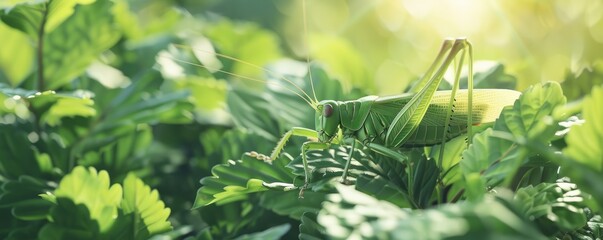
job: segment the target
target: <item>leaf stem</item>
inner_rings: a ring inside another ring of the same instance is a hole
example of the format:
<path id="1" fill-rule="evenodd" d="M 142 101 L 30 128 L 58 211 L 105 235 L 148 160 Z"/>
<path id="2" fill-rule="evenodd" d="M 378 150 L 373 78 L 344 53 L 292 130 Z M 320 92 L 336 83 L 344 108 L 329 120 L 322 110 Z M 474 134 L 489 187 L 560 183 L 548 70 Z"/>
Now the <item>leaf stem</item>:
<path id="1" fill-rule="evenodd" d="M 42 17 L 42 18 L 38 32 L 38 37 L 37 60 L 38 70 L 37 83 L 37 87 L 39 92 L 41 92 L 45 90 L 44 79 L 44 67 L 43 58 L 44 42 L 45 26 L 47 21 L 48 13 L 48 9 L 49 3 L 46 3 L 43 10 Z"/>

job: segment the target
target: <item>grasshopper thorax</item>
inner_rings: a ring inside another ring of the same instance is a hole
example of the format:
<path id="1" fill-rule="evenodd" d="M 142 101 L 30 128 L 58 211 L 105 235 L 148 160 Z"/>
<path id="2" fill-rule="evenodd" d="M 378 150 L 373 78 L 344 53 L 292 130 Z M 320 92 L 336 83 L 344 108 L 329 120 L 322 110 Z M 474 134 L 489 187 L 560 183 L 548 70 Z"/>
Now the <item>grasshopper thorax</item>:
<path id="1" fill-rule="evenodd" d="M 338 102 L 331 100 L 325 100 L 318 103 L 316 108 L 315 121 L 315 128 L 318 133 L 318 137 L 320 142 L 329 142 L 338 134 L 340 122 L 340 115 L 339 106 Z"/>

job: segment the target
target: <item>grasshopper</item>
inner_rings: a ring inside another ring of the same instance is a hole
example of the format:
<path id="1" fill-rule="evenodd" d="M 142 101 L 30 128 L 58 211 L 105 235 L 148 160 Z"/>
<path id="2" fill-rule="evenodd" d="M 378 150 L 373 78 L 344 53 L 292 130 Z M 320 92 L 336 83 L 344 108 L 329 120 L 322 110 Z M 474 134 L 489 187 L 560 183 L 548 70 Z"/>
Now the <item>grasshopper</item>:
<path id="1" fill-rule="evenodd" d="M 304 172 L 304 184 L 300 187 L 300 199 L 311 180 L 307 157 L 307 151 L 328 149 L 331 144 L 351 144 L 352 153 L 358 142 L 378 153 L 395 158 L 390 149 L 429 146 L 440 144 L 439 160 L 443 158 L 445 143 L 458 136 L 467 133 L 467 145 L 471 143 L 471 126 L 494 122 L 504 107 L 512 105 L 519 96 L 520 92 L 502 89 L 473 89 L 473 55 L 471 42 L 464 38 L 457 39 L 445 39 L 437 56 L 424 75 L 407 93 L 383 97 L 371 95 L 354 100 L 346 101 L 322 100 L 313 99 L 293 82 L 283 77 L 282 78 L 302 93 L 287 88 L 309 104 L 315 111 L 315 129 L 294 127 L 283 135 L 268 158 L 260 153 L 262 160 L 273 160 L 278 158 L 286 143 L 293 136 L 305 137 L 311 140 L 302 143 L 301 150 Z M 457 60 L 452 91 L 436 91 L 451 64 Z M 468 57 L 468 90 L 459 90 L 460 72 L 466 57 Z M 270 71 L 253 64 L 228 56 L 209 51 L 207 53 L 239 62 L 257 68 Z M 345 183 L 352 157 L 350 152 L 340 180 Z M 254 81 L 264 81 L 241 76 L 220 70 L 216 70 L 236 77 Z M 314 90 L 311 73 L 310 82 Z M 185 62 L 202 67 L 207 66 Z M 304 19 L 304 30 L 307 31 Z"/>
<path id="2" fill-rule="evenodd" d="M 283 136 L 271 154 L 269 159 L 276 159 L 291 136 L 299 136 L 317 140 L 304 142 L 301 147 L 301 152 L 305 174 L 304 183 L 300 191 L 301 198 L 310 181 L 307 152 L 311 150 L 321 150 L 329 148 L 331 144 L 351 144 L 351 152 L 355 149 L 356 142 L 360 142 L 370 149 L 382 154 L 391 156 L 388 149 L 394 148 L 427 146 L 442 144 L 440 151 L 440 160 L 443 156 L 444 144 L 453 138 L 468 132 L 468 145 L 471 141 L 471 126 L 492 122 L 499 116 L 503 107 L 510 105 L 519 97 L 520 93 L 512 90 L 494 89 L 473 89 L 472 48 L 470 42 L 463 38 L 445 40 L 435 60 L 421 79 L 408 93 L 386 97 L 368 96 L 355 100 L 343 101 L 307 99 L 315 110 L 315 129 L 294 127 Z M 461 59 L 455 71 L 455 80 L 451 91 L 436 91 L 446 71 L 457 58 Z M 467 54 L 469 58 L 468 90 L 458 90 L 461 66 Z M 352 154 L 350 153 L 343 172 L 341 181 L 345 183 Z"/>

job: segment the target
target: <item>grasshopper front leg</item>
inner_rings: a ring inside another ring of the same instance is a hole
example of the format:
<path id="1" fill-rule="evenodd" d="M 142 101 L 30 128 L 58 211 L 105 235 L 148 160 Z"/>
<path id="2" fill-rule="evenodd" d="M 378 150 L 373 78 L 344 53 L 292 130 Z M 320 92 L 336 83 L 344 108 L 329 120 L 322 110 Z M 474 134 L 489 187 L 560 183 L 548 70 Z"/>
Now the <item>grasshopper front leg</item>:
<path id="1" fill-rule="evenodd" d="M 320 150 L 327 149 L 330 145 L 330 143 L 325 143 L 313 141 L 307 141 L 302 144 L 301 150 L 304 172 L 304 184 L 300 190 L 299 197 L 303 199 L 303 194 L 308 185 L 310 180 L 310 176 L 308 163 L 307 156 L 307 151 L 312 150 Z M 294 127 L 283 136 L 271 154 L 269 159 L 273 160 L 277 158 L 291 136 L 297 136 L 318 139 L 318 134 L 315 130 L 304 128 L 298 127 Z"/>
<path id="2" fill-rule="evenodd" d="M 307 141 L 309 142 L 304 142 L 302 145 L 301 151 L 304 170 L 304 184 L 300 190 L 299 194 L 299 198 L 303 198 L 304 192 L 305 190 L 308 186 L 310 179 L 309 167 L 308 165 L 307 154 L 306 154 L 308 150 L 323 150 L 329 148 L 330 144 L 330 143 L 315 142 Z"/>

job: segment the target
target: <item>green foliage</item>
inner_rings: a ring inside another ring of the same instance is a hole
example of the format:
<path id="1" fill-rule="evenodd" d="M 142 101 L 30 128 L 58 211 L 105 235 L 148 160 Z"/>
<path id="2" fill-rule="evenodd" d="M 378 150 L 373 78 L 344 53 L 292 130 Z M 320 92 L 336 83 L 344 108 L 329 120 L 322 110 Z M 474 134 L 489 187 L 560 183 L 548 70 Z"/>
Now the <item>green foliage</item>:
<path id="1" fill-rule="evenodd" d="M 401 209 L 389 202 L 379 201 L 372 197 L 345 186 L 338 186 L 338 194 L 330 195 L 318 217 L 318 222 L 327 227 L 326 234 L 332 239 L 347 239 L 351 238 L 368 239 L 391 239 L 401 237 L 411 239 L 419 238 L 440 239 L 469 238 L 493 239 L 502 238 L 545 239 L 527 219 L 523 218 L 512 202 L 505 193 L 498 196 L 487 196 L 481 201 L 442 206 L 438 208 L 417 212 Z"/>
<path id="2" fill-rule="evenodd" d="M 543 85 L 536 85 L 525 91 L 515 103 L 513 107 L 508 107 L 504 109 L 492 128 L 476 135 L 471 146 L 463 154 L 463 161 L 461 161 L 461 168 L 468 185 L 468 190 L 471 198 L 478 198 L 485 193 L 486 188 L 492 188 L 496 186 L 509 186 L 519 168 L 530 161 L 526 158 L 534 155 L 527 144 L 546 144 L 552 140 L 556 131 L 560 130 L 552 115 L 555 108 L 565 103 L 565 98 L 562 94 L 559 84 L 553 83 L 547 83 Z"/>
<path id="3" fill-rule="evenodd" d="M 287 9 L 302 9 L 295 1 L 244 1 L 17 0 L 0 2 L 0 216 L 0 239 L 330 239 L 366 238 L 371 239 L 600 239 L 603 235 L 602 206 L 603 95 L 601 63 L 593 63 L 591 68 L 577 69 L 582 60 L 575 59 L 563 83 L 546 82 L 528 87 L 514 105 L 505 108 L 495 122 L 474 127 L 470 146 L 466 134 L 447 142 L 440 160 L 440 146 L 388 148 L 367 141 L 357 142 L 352 153 L 349 141 L 331 145 L 328 149 L 307 152 L 311 180 L 299 199 L 305 176 L 300 148 L 307 139 L 291 138 L 277 159 L 267 158 L 284 133 L 294 127 L 315 128 L 315 112 L 311 105 L 319 100 L 350 100 L 384 92 L 395 93 L 424 72 L 421 61 L 430 58 L 431 41 L 399 41 L 407 35 L 418 35 L 409 22 L 401 32 L 392 17 L 394 7 L 377 3 L 370 8 L 389 10 L 373 14 L 358 4 L 337 13 L 318 7 L 308 14 L 324 14 L 324 18 L 303 20 L 311 25 L 320 25 L 320 31 L 337 29 L 336 33 L 316 33 L 304 30 Z M 498 56 L 494 61 L 475 62 L 475 87 L 514 89 L 535 80 L 518 75 L 518 66 Z M 529 56 L 520 68 L 537 67 L 543 78 L 551 78 L 546 66 L 535 66 Z M 481 41 L 475 39 L 476 58 L 486 58 Z M 379 32 L 358 38 L 354 26 Z M 387 28 L 374 28 L 365 22 L 374 16 Z M 589 21 L 591 39 L 597 38 L 596 23 Z M 344 183 L 341 178 L 348 158 L 352 160 Z M 330 24 L 347 13 L 352 20 Z M 388 50 L 364 51 L 373 46 Z M 395 32 L 397 37 L 388 40 L 386 34 Z M 386 64 L 375 60 L 388 55 Z M 560 65 L 554 57 L 548 65 Z M 451 88 L 445 82 L 438 89 Z M 307 63 L 305 53 L 315 62 Z"/>
<path id="4" fill-rule="evenodd" d="M 581 193 L 577 188 L 575 184 L 559 182 L 561 183 L 542 183 L 535 186 L 529 186 L 518 190 L 516 194 L 515 198 L 523 204 L 519 205 L 522 207 L 521 212 L 530 219 L 534 221 L 544 234 L 552 235 L 560 231 L 566 232 L 578 229 L 586 225 L 587 219 L 583 207 L 583 197 Z"/>
<path id="5" fill-rule="evenodd" d="M 603 192 L 598 183 L 601 179 L 602 166 L 603 160 L 600 146 L 603 144 L 603 130 L 600 119 L 603 115 L 601 108 L 601 104 L 603 100 L 603 87 L 599 85 L 594 87 L 590 96 L 586 97 L 582 104 L 582 112 L 584 119 L 584 124 L 572 126 L 570 132 L 567 136 L 568 146 L 563 153 L 569 157 L 563 163 L 562 171 L 567 174 L 586 192 L 592 195 L 598 204 L 599 209 L 603 206 Z"/>
<path id="6" fill-rule="evenodd" d="M 122 185 L 116 184 L 110 185 L 109 174 L 105 171 L 98 172 L 93 168 L 76 167 L 72 172 L 64 177 L 53 194 L 47 193 L 41 197 L 53 203 L 49 215 L 50 221 L 41 230 L 38 236 L 42 239 L 62 239 L 66 238 L 89 239 L 146 239 L 150 236 L 171 230 L 171 224 L 166 221 L 170 211 L 159 198 L 156 190 L 151 191 L 142 181 L 133 175 L 127 177 Z"/>

